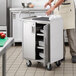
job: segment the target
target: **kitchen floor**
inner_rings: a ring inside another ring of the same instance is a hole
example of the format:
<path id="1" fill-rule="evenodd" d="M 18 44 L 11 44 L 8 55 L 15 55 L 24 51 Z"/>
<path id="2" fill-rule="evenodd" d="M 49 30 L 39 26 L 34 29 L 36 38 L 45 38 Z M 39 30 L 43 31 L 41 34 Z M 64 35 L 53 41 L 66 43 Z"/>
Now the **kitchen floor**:
<path id="1" fill-rule="evenodd" d="M 7 52 L 7 69 L 6 67 L 7 75 L 5 76 L 76 76 L 76 64 L 73 64 L 71 61 L 71 59 L 69 47 L 66 47 L 67 52 L 66 53 L 66 60 L 63 62 L 62 62 L 61 66 L 57 68 L 55 64 L 52 65 L 53 67 L 52 71 L 47 71 L 43 66 L 42 68 L 42 64 L 38 63 L 40 64 L 35 63 L 37 62 L 33 62 L 33 65 L 31 67 L 27 67 L 26 64 L 26 60 L 23 60 L 22 57 L 22 50 L 21 46 L 15 46 L 10 48 L 9 48 Z M 0 76 L 1 76 L 2 67 L 2 63 L 1 62 L 2 62 L 2 58 L 0 57 Z"/>

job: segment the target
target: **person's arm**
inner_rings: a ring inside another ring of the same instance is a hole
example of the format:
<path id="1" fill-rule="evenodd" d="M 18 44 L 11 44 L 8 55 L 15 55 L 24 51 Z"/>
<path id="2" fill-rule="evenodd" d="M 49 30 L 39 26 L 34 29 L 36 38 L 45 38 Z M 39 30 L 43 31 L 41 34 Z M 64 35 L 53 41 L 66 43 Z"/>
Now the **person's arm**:
<path id="1" fill-rule="evenodd" d="M 64 0 L 58 0 L 55 4 L 55 5 L 50 8 L 46 13 L 48 15 L 50 15 L 54 9 L 58 7 L 60 5 L 61 5 Z"/>
<path id="2" fill-rule="evenodd" d="M 55 1 L 53 0 L 49 0 L 49 2 Z"/>
<path id="3" fill-rule="evenodd" d="M 60 5 L 61 5 L 64 0 L 58 0 L 54 6 L 53 7 L 54 9 Z"/>
<path id="4" fill-rule="evenodd" d="M 47 7 L 48 4 L 51 8 L 51 2 L 55 1 L 53 0 L 49 0 L 44 6 L 45 7 Z"/>

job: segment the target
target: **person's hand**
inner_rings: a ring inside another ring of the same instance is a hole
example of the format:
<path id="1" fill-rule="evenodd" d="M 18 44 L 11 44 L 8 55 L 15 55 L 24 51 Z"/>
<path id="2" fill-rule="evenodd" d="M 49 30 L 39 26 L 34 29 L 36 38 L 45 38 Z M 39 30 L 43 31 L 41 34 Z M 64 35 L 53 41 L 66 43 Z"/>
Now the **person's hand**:
<path id="1" fill-rule="evenodd" d="M 51 2 L 47 2 L 44 6 L 45 8 L 49 5 L 51 8 Z"/>
<path id="2" fill-rule="evenodd" d="M 46 10 L 46 14 L 49 15 L 52 13 L 55 8 L 53 7 L 51 7 L 47 12 Z"/>

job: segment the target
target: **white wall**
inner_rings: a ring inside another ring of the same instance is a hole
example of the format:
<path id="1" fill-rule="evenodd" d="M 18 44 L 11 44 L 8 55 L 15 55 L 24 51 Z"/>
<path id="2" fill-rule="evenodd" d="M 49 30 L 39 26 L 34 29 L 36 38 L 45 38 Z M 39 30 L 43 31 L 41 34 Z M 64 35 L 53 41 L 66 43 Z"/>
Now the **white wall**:
<path id="1" fill-rule="evenodd" d="M 22 7 L 21 4 L 22 2 L 26 3 L 31 2 L 37 7 L 38 6 L 42 6 L 43 8 L 44 4 L 49 0 L 12 0 L 12 7 Z"/>
<path id="2" fill-rule="evenodd" d="M 12 6 L 12 0 L 6 0 L 8 1 L 7 6 L 8 4 L 8 8 Z"/>

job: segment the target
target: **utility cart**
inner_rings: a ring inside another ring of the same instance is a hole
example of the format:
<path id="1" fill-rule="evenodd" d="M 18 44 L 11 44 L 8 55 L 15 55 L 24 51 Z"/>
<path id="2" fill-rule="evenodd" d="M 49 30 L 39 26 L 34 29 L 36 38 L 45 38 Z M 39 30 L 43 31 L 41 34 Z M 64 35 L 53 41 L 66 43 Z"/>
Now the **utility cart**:
<path id="1" fill-rule="evenodd" d="M 34 60 L 34 61 L 43 63 L 44 67 L 45 67 L 49 70 L 51 70 L 52 69 L 51 64 L 55 62 L 57 66 L 60 66 L 60 61 L 63 57 L 63 31 L 62 20 L 60 16 L 56 16 L 56 18 L 54 17 L 55 18 L 50 18 L 51 20 L 50 19 L 49 21 L 49 17 L 34 17 L 26 19 L 24 17 L 23 22 L 23 35 L 22 39 L 23 37 L 22 43 L 23 53 L 23 57 L 27 60 L 26 64 L 29 68 L 32 64 L 32 62 L 30 61 Z"/>

